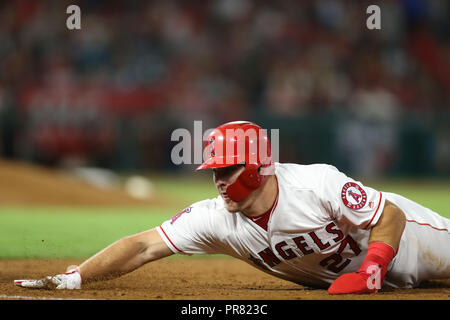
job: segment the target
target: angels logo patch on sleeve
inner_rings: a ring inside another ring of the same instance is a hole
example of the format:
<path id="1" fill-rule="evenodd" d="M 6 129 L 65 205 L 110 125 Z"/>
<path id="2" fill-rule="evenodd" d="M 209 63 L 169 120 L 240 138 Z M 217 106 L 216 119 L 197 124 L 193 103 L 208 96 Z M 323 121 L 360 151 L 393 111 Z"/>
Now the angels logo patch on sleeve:
<path id="1" fill-rule="evenodd" d="M 367 195 L 363 188 L 357 184 L 352 182 L 348 182 L 343 186 L 342 190 L 341 195 L 344 205 L 351 209 L 355 210 L 360 209 L 366 204 L 367 200 Z"/>
<path id="2" fill-rule="evenodd" d="M 186 208 L 172 217 L 171 220 L 170 224 L 173 224 L 179 217 L 185 213 L 189 213 L 191 211 L 192 207 L 191 205 L 190 207 Z"/>

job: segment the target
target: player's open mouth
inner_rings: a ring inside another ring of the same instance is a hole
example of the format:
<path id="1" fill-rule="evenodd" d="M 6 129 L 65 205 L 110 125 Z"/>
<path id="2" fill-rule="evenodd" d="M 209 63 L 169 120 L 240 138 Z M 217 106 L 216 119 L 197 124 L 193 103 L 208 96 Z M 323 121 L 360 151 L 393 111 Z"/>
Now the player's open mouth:
<path id="1" fill-rule="evenodd" d="M 227 201 L 230 200 L 230 199 L 226 193 L 225 192 L 221 192 L 221 195 L 223 199 Z"/>

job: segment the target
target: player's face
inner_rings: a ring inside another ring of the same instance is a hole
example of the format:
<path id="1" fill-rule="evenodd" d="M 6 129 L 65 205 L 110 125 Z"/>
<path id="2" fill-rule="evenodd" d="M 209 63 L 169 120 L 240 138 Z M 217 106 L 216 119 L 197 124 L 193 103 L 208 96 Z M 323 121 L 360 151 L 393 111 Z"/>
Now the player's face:
<path id="1" fill-rule="evenodd" d="M 213 169 L 213 179 L 217 189 L 219 193 L 223 199 L 225 203 L 227 210 L 231 212 L 236 212 L 240 210 L 240 207 L 238 203 L 231 200 L 226 193 L 226 190 L 229 185 L 233 184 L 245 168 L 244 164 L 231 166 L 222 168 L 217 168 Z"/>

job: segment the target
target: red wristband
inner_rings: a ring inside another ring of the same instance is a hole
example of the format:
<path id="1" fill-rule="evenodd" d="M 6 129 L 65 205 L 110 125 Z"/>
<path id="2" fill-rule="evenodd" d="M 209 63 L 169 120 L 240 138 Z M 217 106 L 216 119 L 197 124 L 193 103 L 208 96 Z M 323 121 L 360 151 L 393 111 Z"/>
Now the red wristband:
<path id="1" fill-rule="evenodd" d="M 390 262 L 391 262 L 395 255 L 396 254 L 394 250 L 390 245 L 380 242 L 374 242 L 369 245 L 367 254 L 361 266 L 356 272 L 372 273 L 368 271 L 370 267 L 375 265 L 381 269 L 382 280 L 383 280 Z"/>

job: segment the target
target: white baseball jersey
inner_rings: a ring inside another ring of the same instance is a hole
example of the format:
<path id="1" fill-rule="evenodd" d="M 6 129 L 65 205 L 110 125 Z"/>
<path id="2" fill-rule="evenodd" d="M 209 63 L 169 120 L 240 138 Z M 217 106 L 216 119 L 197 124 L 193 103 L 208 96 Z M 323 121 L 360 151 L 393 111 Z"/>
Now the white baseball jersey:
<path id="1" fill-rule="evenodd" d="M 163 240 L 174 253 L 197 254 L 226 254 L 240 259 L 274 276 L 300 284 L 318 287 L 328 287 L 340 274 L 357 271 L 366 255 L 371 227 L 375 226 L 383 211 L 386 199 L 393 202 L 405 213 L 407 221 L 397 254 L 390 264 L 385 283 L 394 287 L 415 287 L 422 279 L 439 278 L 450 278 L 450 221 L 434 212 L 399 195 L 378 191 L 348 177 L 332 166 L 324 164 L 304 165 L 275 163 L 275 170 L 278 186 L 278 194 L 265 230 L 242 213 L 231 213 L 227 210 L 221 196 L 195 203 L 161 225 L 157 229 Z"/>

